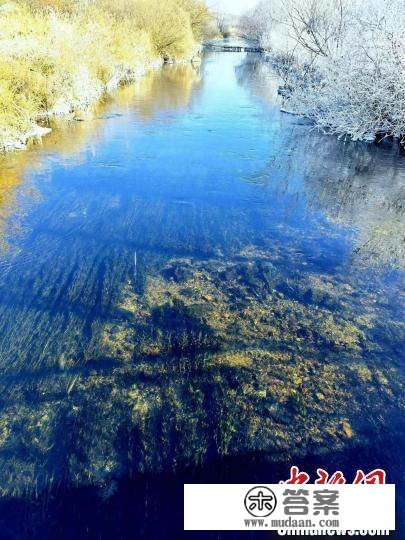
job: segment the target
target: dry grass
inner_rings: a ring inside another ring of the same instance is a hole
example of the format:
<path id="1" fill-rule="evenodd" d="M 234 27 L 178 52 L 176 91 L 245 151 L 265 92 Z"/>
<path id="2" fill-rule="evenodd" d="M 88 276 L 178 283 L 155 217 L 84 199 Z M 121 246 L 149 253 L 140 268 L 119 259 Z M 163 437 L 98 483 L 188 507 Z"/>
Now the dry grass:
<path id="1" fill-rule="evenodd" d="M 160 58 L 167 60 L 183 59 L 191 54 L 197 42 L 201 37 L 209 15 L 207 8 L 198 0 L 67 0 L 21 0 L 13 2 L 0 2 L 0 148 L 10 141 L 17 140 L 32 127 L 38 116 L 54 113 L 65 114 L 74 109 L 84 107 L 95 100 L 108 88 L 126 80 L 134 79 L 150 64 Z"/>

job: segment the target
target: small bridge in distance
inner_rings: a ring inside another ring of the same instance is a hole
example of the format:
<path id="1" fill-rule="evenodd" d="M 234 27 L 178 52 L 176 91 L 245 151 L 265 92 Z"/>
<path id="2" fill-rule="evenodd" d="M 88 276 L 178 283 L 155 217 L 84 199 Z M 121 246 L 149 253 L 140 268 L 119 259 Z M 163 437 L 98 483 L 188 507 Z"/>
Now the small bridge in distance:
<path id="1" fill-rule="evenodd" d="M 209 43 L 205 45 L 207 49 L 220 52 L 238 52 L 263 53 L 264 49 L 260 47 L 256 46 L 242 46 L 224 45 Z"/>

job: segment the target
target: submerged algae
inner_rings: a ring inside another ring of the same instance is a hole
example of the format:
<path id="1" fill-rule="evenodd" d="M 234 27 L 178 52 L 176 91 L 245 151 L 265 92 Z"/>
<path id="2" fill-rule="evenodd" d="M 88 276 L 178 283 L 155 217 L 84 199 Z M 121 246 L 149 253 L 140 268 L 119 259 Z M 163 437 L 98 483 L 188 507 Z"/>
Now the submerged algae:
<path id="1" fill-rule="evenodd" d="M 348 275 L 338 258 L 324 261 L 334 248 L 322 254 L 323 245 L 317 245 L 306 254 L 300 226 L 285 227 L 278 215 L 271 229 L 272 205 L 264 205 L 247 212 L 239 205 L 194 204 L 192 197 L 168 202 L 160 198 L 162 186 L 159 169 L 157 191 L 135 193 L 116 190 L 127 181 L 119 175 L 109 185 L 102 174 L 100 182 L 107 190 L 100 199 L 100 183 L 87 178 L 79 202 L 75 193 L 63 192 L 39 226 L 34 249 L 23 254 L 29 261 L 37 257 L 39 266 L 22 265 L 2 289 L 3 376 L 0 382 L 0 485 L 3 494 L 32 493 L 62 480 L 75 485 L 96 484 L 103 498 L 109 496 L 111 480 L 141 472 L 169 471 L 205 463 L 217 457 L 264 453 L 269 460 L 285 460 L 365 445 L 385 429 L 392 416 L 403 408 L 401 383 L 396 356 L 404 326 L 396 317 L 388 297 L 366 283 L 367 275 Z M 199 84 L 196 72 L 163 70 L 173 84 L 182 73 L 187 84 L 175 84 L 161 104 L 154 99 L 160 91 L 151 75 L 140 82 L 154 100 L 137 99 L 136 106 L 142 120 L 156 114 L 156 103 L 165 110 L 168 103 L 182 108 L 189 102 L 191 86 Z M 94 122 L 76 122 L 75 135 L 86 135 Z M 76 152 L 64 165 L 84 163 L 84 154 Z M 135 159 L 150 159 L 147 146 L 139 157 L 134 150 Z M 58 144 L 55 131 L 46 144 Z M 275 227 L 284 227 L 282 235 L 274 234 Z M 172 122 L 169 106 L 164 122 Z M 107 166 L 116 167 L 114 160 L 106 159 Z M 133 92 L 129 86 L 118 94 Z"/>
<path id="2" fill-rule="evenodd" d="M 0 418 L 1 482 L 3 493 L 19 493 L 52 482 L 61 477 L 75 484 L 95 484 L 102 487 L 113 478 L 138 472 L 170 470 L 184 466 L 199 465 L 214 457 L 264 451 L 274 459 L 340 449 L 367 441 L 370 430 L 381 429 L 388 420 L 391 411 L 403 407 L 401 380 L 397 370 L 379 361 L 379 348 L 373 343 L 373 334 L 383 318 L 372 295 L 364 298 L 361 313 L 353 300 L 353 288 L 348 284 L 333 282 L 330 278 L 303 274 L 285 279 L 274 264 L 250 253 L 249 258 L 239 255 L 232 260 L 212 258 L 195 261 L 184 258 L 165 259 L 152 257 L 147 261 L 148 275 L 128 280 L 116 299 L 112 315 L 93 327 L 92 343 L 98 346 L 97 358 L 87 365 L 59 363 L 61 371 L 45 376 L 37 373 L 29 385 L 16 381 L 2 385 L 3 407 Z M 307 294 L 309 282 L 323 292 Z M 60 439 L 61 426 L 68 426 L 63 436 L 63 445 Z"/>
<path id="3" fill-rule="evenodd" d="M 191 333 L 191 320 L 195 319 L 199 336 L 210 335 L 210 339 L 200 345 L 204 349 L 210 341 L 214 347 L 215 341 L 223 343 L 263 342 L 301 348 L 316 347 L 326 345 L 355 351 L 360 349 L 365 337 L 364 331 L 368 326 L 348 310 L 335 313 L 322 305 L 306 302 L 306 296 L 299 300 L 287 291 L 279 292 L 284 288 L 281 276 L 270 263 L 254 262 L 225 263 L 220 260 L 197 262 L 193 270 L 189 259 L 169 263 L 161 273 L 148 278 L 144 295 L 141 300 L 127 288 L 120 307 L 135 316 L 151 318 L 154 327 L 169 328 L 180 332 L 186 318 Z M 158 350 L 162 335 L 157 335 L 155 345 Z"/>
<path id="4" fill-rule="evenodd" d="M 203 463 L 208 457 L 266 451 L 273 456 L 299 455 L 356 444 L 365 440 L 370 425 L 384 424 L 384 414 L 377 420 L 374 413 L 401 406 L 401 381 L 395 368 L 379 363 L 378 350 L 372 343 L 373 324 L 351 302 L 352 288 L 316 277 L 318 288 L 333 292 L 325 302 L 325 295 L 306 294 L 308 283 L 314 283 L 314 276 L 299 276 L 286 282 L 272 262 L 238 257 L 234 260 L 210 259 L 194 261 L 187 259 L 151 260 L 141 287 L 138 280 L 128 280 L 116 302 L 115 315 L 94 329 L 93 341 L 99 344 L 99 361 L 92 363 L 87 372 L 80 369 L 74 377 L 37 378 L 32 383 L 31 394 L 43 396 L 44 405 L 33 407 L 22 387 L 15 383 L 12 391 L 19 405 L 3 408 L 1 420 L 3 448 L 25 448 L 25 462 L 13 463 L 3 454 L 3 485 L 11 489 L 11 477 L 16 490 L 37 474 L 37 467 L 44 466 L 55 475 L 64 461 L 63 473 L 71 482 L 103 484 L 111 478 L 133 471 L 156 471 Z M 73 429 L 62 448 L 57 440 L 62 421 Z M 371 298 L 365 312 L 377 318 L 376 307 Z M 339 314 L 331 311 L 337 302 L 340 307 Z"/>

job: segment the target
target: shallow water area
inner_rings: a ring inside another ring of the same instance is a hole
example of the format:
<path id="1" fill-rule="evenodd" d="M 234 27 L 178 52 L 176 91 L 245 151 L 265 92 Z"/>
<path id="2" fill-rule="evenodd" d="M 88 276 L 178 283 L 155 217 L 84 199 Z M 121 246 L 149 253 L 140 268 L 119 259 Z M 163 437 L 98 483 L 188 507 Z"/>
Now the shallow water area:
<path id="1" fill-rule="evenodd" d="M 345 142 L 316 132 L 304 120 L 280 112 L 276 79 L 259 54 L 206 53 L 202 65 L 167 66 L 112 94 L 90 112 L 53 124 L 53 133 L 31 149 L 1 158 L 0 189 L 0 522 L 9 538 L 50 538 L 61 537 L 128 538 L 181 537 L 182 481 L 277 482 L 287 478 L 292 463 L 308 469 L 344 470 L 349 483 L 358 468 L 386 467 L 389 481 L 398 482 L 403 444 L 403 303 L 405 161 L 395 148 Z"/>

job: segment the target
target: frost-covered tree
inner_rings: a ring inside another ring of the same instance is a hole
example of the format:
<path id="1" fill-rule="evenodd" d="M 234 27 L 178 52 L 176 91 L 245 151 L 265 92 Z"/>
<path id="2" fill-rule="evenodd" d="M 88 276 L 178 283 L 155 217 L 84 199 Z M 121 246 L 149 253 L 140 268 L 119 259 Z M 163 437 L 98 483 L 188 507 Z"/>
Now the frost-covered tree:
<path id="1" fill-rule="evenodd" d="M 273 24 L 272 15 L 273 15 L 269 0 L 261 0 L 254 9 L 242 15 L 239 21 L 239 28 L 242 34 L 246 37 L 260 41 L 262 45 L 266 42 Z"/>
<path id="2" fill-rule="evenodd" d="M 262 45 L 270 51 L 273 62 L 283 79 L 285 87 L 288 91 L 288 106 L 290 110 L 309 117 L 320 127 L 330 132 L 356 139 L 368 140 L 376 138 L 395 137 L 404 142 L 405 128 L 405 1 L 399 0 L 265 0 L 247 17 L 251 34 L 259 39 Z"/>

